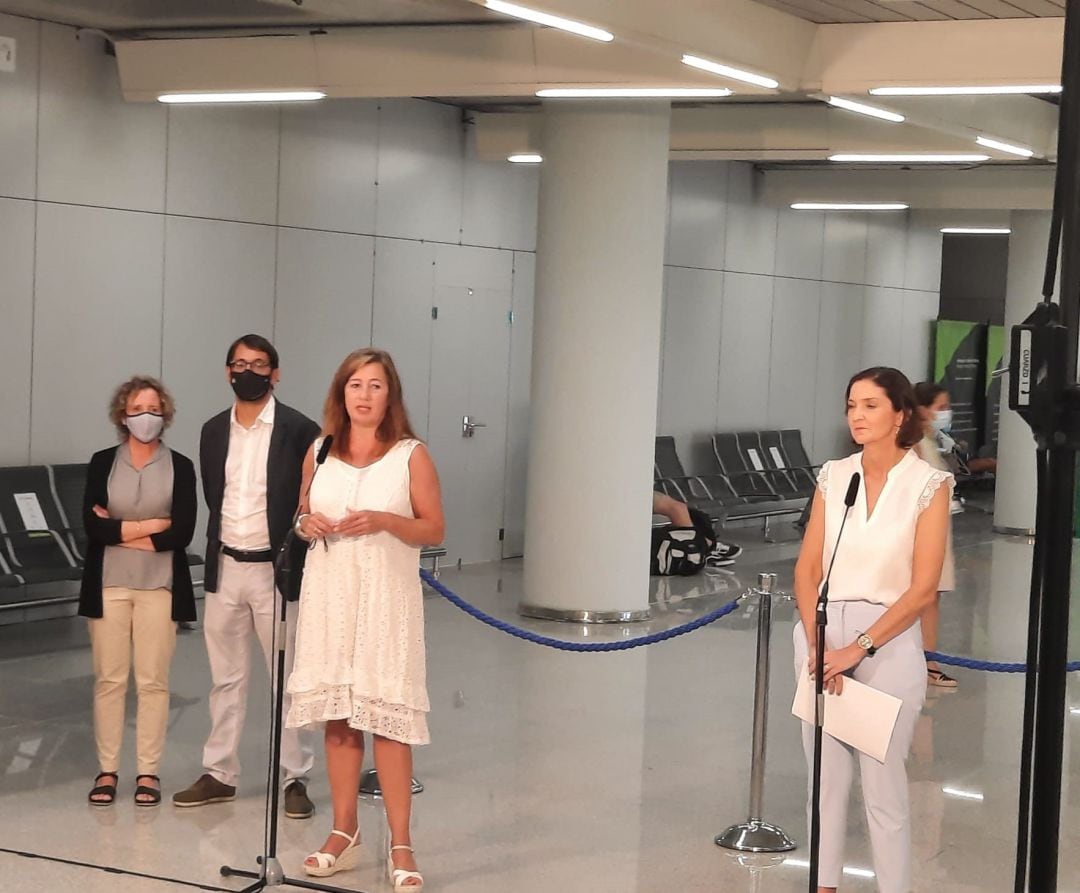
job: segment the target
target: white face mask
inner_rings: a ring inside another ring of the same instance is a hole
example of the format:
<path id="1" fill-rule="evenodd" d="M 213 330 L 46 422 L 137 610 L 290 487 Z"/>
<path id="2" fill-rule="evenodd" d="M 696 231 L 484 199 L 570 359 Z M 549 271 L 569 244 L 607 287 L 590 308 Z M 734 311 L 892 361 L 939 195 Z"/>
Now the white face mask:
<path id="1" fill-rule="evenodd" d="M 142 413 L 125 417 L 125 424 L 132 437 L 143 443 L 151 443 L 159 437 L 164 427 L 164 421 L 163 416 L 148 412 Z"/>
<path id="2" fill-rule="evenodd" d="M 952 409 L 936 411 L 931 423 L 934 430 L 939 433 L 948 432 L 951 428 L 953 417 Z"/>

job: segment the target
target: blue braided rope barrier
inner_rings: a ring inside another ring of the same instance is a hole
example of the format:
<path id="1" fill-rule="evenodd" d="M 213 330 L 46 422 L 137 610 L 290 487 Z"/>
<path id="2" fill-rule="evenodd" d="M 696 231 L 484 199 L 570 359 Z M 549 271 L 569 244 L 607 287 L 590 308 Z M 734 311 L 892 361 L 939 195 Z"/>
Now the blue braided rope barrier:
<path id="1" fill-rule="evenodd" d="M 526 630 L 492 616 L 470 604 L 439 582 L 426 569 L 421 569 L 420 574 L 425 583 L 457 608 L 485 624 L 510 635 L 536 644 L 571 652 L 600 652 L 621 651 L 665 641 L 691 632 L 715 622 L 736 610 L 739 605 L 739 599 L 733 600 L 705 615 L 685 624 L 656 633 L 612 642 L 568 642 Z"/>
<path id="2" fill-rule="evenodd" d="M 661 642 L 689 633 L 715 622 L 736 610 L 740 599 L 735 599 L 691 622 L 656 633 L 619 641 L 585 643 L 564 641 L 523 629 L 493 616 L 470 604 L 438 581 L 430 572 L 421 567 L 420 575 L 424 582 L 453 605 L 486 625 L 520 639 L 551 648 L 573 652 L 604 652 L 628 650 Z M 987 661 L 935 652 L 927 650 L 925 658 L 946 665 L 975 670 L 999 673 L 1025 673 L 1027 668 L 1025 663 Z M 1066 672 L 1080 672 L 1080 661 L 1071 661 L 1066 666 Z"/>

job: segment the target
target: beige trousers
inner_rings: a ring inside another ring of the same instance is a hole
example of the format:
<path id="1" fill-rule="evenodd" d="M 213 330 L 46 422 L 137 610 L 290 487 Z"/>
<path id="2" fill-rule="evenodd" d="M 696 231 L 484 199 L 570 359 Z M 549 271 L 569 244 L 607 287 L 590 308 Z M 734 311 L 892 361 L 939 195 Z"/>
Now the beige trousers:
<path id="1" fill-rule="evenodd" d="M 136 726 L 137 774 L 157 775 L 163 750 L 169 710 L 169 670 L 176 643 L 176 624 L 171 618 L 173 594 L 167 589 L 137 590 L 107 586 L 103 591 L 103 617 L 89 620 L 95 678 L 94 705 L 95 738 L 101 772 L 117 772 L 123 736 L 126 693 L 134 654 L 134 670 L 138 700 Z"/>

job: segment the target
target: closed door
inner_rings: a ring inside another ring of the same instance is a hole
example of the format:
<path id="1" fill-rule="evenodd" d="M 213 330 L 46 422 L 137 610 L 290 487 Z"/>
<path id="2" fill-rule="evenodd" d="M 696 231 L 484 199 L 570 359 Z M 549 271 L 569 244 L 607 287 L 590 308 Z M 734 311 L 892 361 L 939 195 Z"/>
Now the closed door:
<path id="1" fill-rule="evenodd" d="M 448 562 L 476 563 L 501 559 L 506 444 L 511 294 L 509 289 L 436 286 L 431 361 L 428 442 L 440 474 L 447 525 L 446 545 Z"/>

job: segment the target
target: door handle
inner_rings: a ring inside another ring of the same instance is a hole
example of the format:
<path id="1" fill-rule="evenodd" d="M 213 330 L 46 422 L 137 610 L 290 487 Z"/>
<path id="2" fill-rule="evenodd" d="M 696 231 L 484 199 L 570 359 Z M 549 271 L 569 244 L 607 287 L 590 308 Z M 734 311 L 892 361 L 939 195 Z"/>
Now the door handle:
<path id="1" fill-rule="evenodd" d="M 474 421 L 474 417 L 471 417 L 465 414 L 462 421 L 462 437 L 469 438 L 473 437 L 475 429 L 480 428 L 487 428 L 486 424 Z"/>

